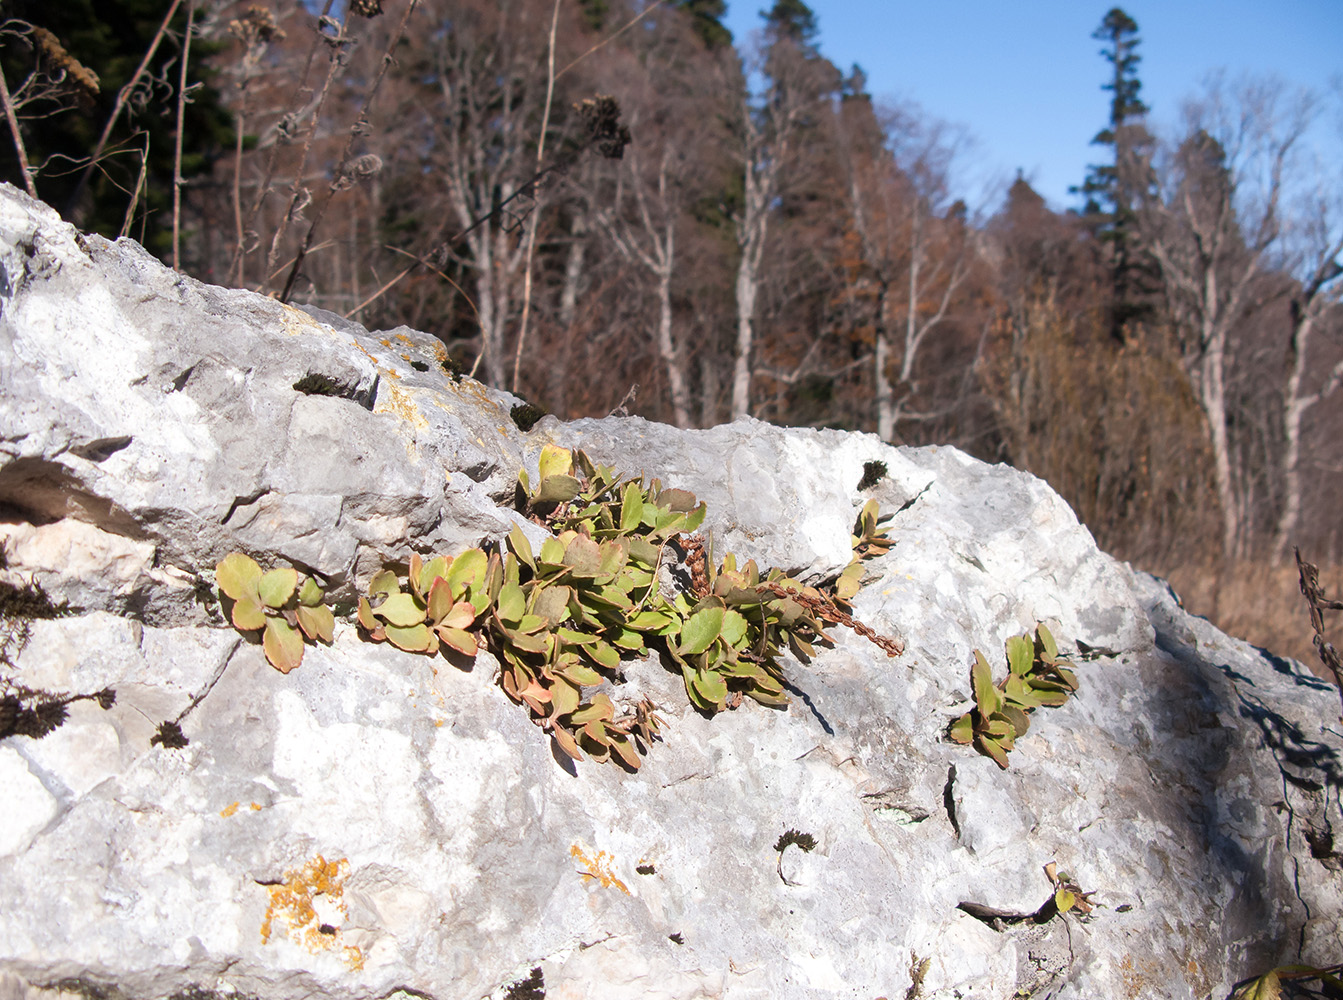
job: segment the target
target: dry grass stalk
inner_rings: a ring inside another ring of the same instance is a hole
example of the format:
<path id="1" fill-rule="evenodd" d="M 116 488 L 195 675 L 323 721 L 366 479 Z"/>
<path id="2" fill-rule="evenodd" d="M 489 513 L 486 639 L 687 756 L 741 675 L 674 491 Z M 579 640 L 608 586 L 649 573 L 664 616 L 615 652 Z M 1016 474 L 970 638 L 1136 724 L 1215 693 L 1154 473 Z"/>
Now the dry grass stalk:
<path id="1" fill-rule="evenodd" d="M 1343 660 L 1334 646 L 1325 639 L 1324 610 L 1343 611 L 1343 602 L 1329 599 L 1319 583 L 1317 566 L 1302 560 L 1299 549 L 1294 549 L 1295 556 L 1300 578 L 1300 588 L 1308 604 L 1314 644 L 1322 662 L 1331 673 L 1338 688 L 1341 701 L 1343 701 Z"/>

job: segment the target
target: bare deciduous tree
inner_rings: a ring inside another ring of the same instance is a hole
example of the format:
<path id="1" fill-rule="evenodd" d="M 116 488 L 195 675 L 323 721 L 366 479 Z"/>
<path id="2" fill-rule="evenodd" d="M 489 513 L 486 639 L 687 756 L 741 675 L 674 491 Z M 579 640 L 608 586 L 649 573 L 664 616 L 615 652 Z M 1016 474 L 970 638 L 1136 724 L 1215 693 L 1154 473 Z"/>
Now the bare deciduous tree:
<path id="1" fill-rule="evenodd" d="M 1159 266 L 1170 316 L 1176 325 L 1186 370 L 1207 420 L 1222 518 L 1222 542 L 1225 555 L 1241 554 L 1245 542 L 1239 480 L 1228 426 L 1229 340 L 1255 281 L 1270 266 L 1283 232 L 1282 202 L 1293 153 L 1314 112 L 1309 96 L 1292 96 L 1279 81 L 1246 79 L 1233 86 L 1216 76 L 1209 81 L 1201 98 L 1185 104 L 1183 140 L 1157 154 L 1155 191 L 1139 209 L 1139 223 L 1144 245 Z"/>

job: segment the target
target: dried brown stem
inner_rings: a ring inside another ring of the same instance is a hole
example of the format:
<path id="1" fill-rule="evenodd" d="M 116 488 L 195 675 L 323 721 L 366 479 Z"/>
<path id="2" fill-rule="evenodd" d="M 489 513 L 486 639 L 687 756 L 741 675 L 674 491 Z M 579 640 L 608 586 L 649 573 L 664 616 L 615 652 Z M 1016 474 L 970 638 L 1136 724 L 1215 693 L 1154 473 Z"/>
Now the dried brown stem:
<path id="1" fill-rule="evenodd" d="M 1335 647 L 1325 639 L 1324 610 L 1343 610 L 1343 602 L 1328 598 L 1323 587 L 1319 584 L 1317 567 L 1303 560 L 1298 549 L 1294 549 L 1300 580 L 1300 588 L 1308 604 L 1314 644 L 1322 662 L 1331 672 L 1338 687 L 1341 701 L 1343 701 L 1343 660 Z"/>
<path id="2" fill-rule="evenodd" d="M 21 135 L 7 83 L 4 78 L 3 72 L 0 72 L 0 97 L 3 101 L 4 112 L 13 138 L 19 163 L 26 189 L 34 199 L 38 198 L 34 182 L 31 175 L 29 163 L 25 147 Z"/>
<path id="3" fill-rule="evenodd" d="M 182 174 L 181 170 L 183 145 L 190 42 L 194 27 L 195 0 L 189 0 L 187 22 L 183 38 L 176 113 L 176 131 L 174 157 L 172 245 L 172 265 L 175 270 L 180 270 L 180 235 Z"/>
<path id="4" fill-rule="evenodd" d="M 110 138 L 111 133 L 126 104 L 148 67 L 167 32 L 168 28 L 182 0 L 173 0 L 142 60 L 128 82 L 119 90 L 111 113 L 80 177 L 67 203 L 67 210 L 72 209 L 78 202 Z"/>
<path id="5" fill-rule="evenodd" d="M 528 329 L 533 283 L 532 266 L 540 212 L 533 212 L 528 228 L 527 243 L 524 261 L 524 283 L 522 308 L 514 360 L 511 391 L 517 393 L 519 389 L 521 359 Z M 555 81 L 555 52 L 560 0 L 554 1 L 548 46 L 548 70 L 547 89 L 537 149 L 536 165 L 538 172 L 542 169 L 546 137 L 552 107 Z"/>
<path id="6" fill-rule="evenodd" d="M 901 655 L 904 651 L 904 646 L 899 641 L 879 634 L 838 607 L 834 602 L 824 598 L 814 597 L 797 590 L 783 587 L 777 583 L 762 581 L 760 587 L 778 596 L 794 600 L 827 622 L 844 626 L 881 648 L 891 657 Z"/>
<path id="7" fill-rule="evenodd" d="M 279 298 L 281 302 L 287 302 L 317 228 L 345 178 L 357 137 L 368 131 L 368 115 L 387 73 L 394 61 L 392 54 L 403 35 L 419 0 L 409 0 L 401 20 L 384 53 L 378 73 L 373 82 L 357 119 L 351 128 L 343 153 L 329 186 L 327 198 L 315 213 Z"/>

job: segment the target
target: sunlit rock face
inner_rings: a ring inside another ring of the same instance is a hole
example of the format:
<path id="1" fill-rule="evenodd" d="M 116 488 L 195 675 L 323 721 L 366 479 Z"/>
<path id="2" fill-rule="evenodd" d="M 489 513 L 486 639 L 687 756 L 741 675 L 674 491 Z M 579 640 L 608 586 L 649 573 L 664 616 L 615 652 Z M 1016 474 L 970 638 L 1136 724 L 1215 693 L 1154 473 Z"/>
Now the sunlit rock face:
<path id="1" fill-rule="evenodd" d="M 514 398 L 446 372 L 437 340 L 407 329 L 373 333 L 333 316 L 181 278 L 133 244 L 77 234 L 50 210 L 8 187 L 0 195 L 0 524 L 7 596 L 37 583 L 63 616 L 3 615 L 2 697 L 114 696 L 69 701 L 65 722 L 41 738 L 15 733 L 0 706 L 0 996 L 166 996 L 522 998 L 1224 997 L 1237 981 L 1282 961 L 1333 962 L 1343 953 L 1338 844 L 1343 753 L 1336 694 L 1299 665 L 1256 650 L 1185 614 L 1167 587 L 1108 558 L 1043 481 L 945 449 L 894 449 L 865 434 L 777 428 L 753 421 L 688 432 L 632 418 L 514 425 Z M 316 575 L 347 606 L 379 567 L 498 539 L 522 519 L 511 508 L 515 478 L 547 442 L 585 449 L 592 459 L 693 491 L 706 503 L 714 548 L 819 581 L 848 562 L 853 518 L 870 497 L 891 513 L 892 550 L 870 564 L 855 616 L 906 647 L 898 658 L 844 630 L 807 665 L 790 661 L 791 705 L 783 711 L 747 704 L 709 719 L 690 708 L 679 675 L 654 658 L 626 663 L 612 700 L 653 699 L 666 727 L 639 771 L 565 759 L 500 688 L 488 653 L 468 665 L 363 642 L 350 619 L 284 676 L 220 615 L 213 567 L 231 550 Z M 971 652 L 982 649 L 1001 676 L 1004 640 L 1046 622 L 1078 662 L 1081 691 L 1061 708 L 1038 710 L 1006 769 L 945 737 L 949 722 L 969 708 Z M 1048 863 L 1091 894 L 1092 912 L 1034 919 L 1053 892 Z M 154 739 L 175 719 L 187 745 Z"/>

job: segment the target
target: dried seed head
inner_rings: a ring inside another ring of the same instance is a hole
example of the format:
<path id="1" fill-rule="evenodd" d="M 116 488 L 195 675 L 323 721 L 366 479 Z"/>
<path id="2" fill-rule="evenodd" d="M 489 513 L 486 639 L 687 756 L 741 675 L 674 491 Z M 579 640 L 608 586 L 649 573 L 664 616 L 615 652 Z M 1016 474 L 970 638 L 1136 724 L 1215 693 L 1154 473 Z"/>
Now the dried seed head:
<path id="1" fill-rule="evenodd" d="M 357 184 L 371 179 L 381 171 L 384 162 L 376 154 L 368 153 L 354 158 L 347 163 L 337 184 L 337 190 L 344 190 Z"/>
<path id="2" fill-rule="evenodd" d="M 628 128 L 619 121 L 621 110 L 615 98 L 608 95 L 600 95 L 587 99 L 574 106 L 582 117 L 589 134 L 589 142 L 596 147 L 603 157 L 611 159 L 622 159 L 624 147 L 631 142 L 631 135 Z"/>
<path id="3" fill-rule="evenodd" d="M 89 96 L 97 95 L 99 91 L 99 81 L 97 75 L 68 53 L 53 33 L 41 27 L 33 26 L 31 36 L 35 46 L 56 70 L 64 72 L 67 79 Z"/>
<path id="4" fill-rule="evenodd" d="M 375 17 L 383 13 L 381 0 L 351 0 L 350 7 L 351 12 L 367 18 Z"/>
<path id="5" fill-rule="evenodd" d="M 249 46 L 259 43 L 264 44 L 281 41 L 286 37 L 286 33 L 279 28 L 273 12 L 263 5 L 255 4 L 249 7 L 241 19 L 232 20 L 229 24 L 229 31 Z"/>

